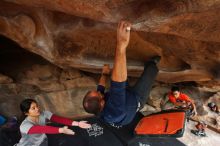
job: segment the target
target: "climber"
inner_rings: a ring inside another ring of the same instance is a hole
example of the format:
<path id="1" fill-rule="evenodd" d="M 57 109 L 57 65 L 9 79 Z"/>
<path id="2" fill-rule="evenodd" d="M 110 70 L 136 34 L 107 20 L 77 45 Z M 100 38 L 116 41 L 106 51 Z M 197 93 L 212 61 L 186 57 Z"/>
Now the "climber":
<path id="1" fill-rule="evenodd" d="M 138 111 L 143 108 L 143 107 L 146 102 L 149 95 L 150 91 L 158 72 L 157 64 L 161 58 L 160 56 L 155 56 L 150 59 L 146 62 L 144 66 L 144 70 L 142 74 L 136 83 L 133 87 L 128 87 L 127 76 L 126 49 L 129 43 L 130 38 L 130 34 L 131 24 L 125 21 L 121 21 L 118 26 L 117 33 L 117 45 L 115 51 L 115 55 L 113 68 L 111 76 L 111 80 L 110 87 L 109 91 L 105 93 L 105 87 L 107 76 L 110 75 L 110 68 L 107 64 L 103 66 L 102 73 L 97 90 L 93 91 L 89 91 L 85 96 L 83 102 L 84 109 L 89 113 L 97 115 L 103 121 L 115 127 L 126 125 L 130 123 L 133 119 Z"/>

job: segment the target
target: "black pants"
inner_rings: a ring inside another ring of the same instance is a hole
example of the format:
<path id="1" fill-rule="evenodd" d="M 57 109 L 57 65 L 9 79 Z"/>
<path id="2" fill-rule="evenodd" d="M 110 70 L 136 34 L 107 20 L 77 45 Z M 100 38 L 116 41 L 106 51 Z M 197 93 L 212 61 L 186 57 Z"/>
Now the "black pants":
<path id="1" fill-rule="evenodd" d="M 144 70 L 140 77 L 136 83 L 136 84 L 130 89 L 138 95 L 140 104 L 141 105 L 140 110 L 145 105 L 148 98 L 153 84 L 156 77 L 158 73 L 158 69 L 155 62 L 151 61 L 145 63 Z"/>
<path id="2" fill-rule="evenodd" d="M 48 139 L 46 137 L 44 140 L 40 145 L 41 146 L 48 146 Z"/>

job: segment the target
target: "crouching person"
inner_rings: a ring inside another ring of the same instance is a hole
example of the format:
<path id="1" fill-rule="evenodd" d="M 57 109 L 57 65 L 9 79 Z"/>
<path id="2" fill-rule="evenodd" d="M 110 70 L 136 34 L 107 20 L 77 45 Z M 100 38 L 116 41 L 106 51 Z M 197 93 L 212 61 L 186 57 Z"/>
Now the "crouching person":
<path id="1" fill-rule="evenodd" d="M 162 110 L 169 109 L 181 109 L 186 111 L 187 117 L 189 117 L 196 116 L 197 114 L 196 107 L 194 101 L 195 100 L 192 100 L 189 96 L 185 94 L 180 91 L 179 87 L 175 86 L 174 85 L 171 89 L 171 93 L 170 91 L 166 96 L 161 102 L 160 105 L 161 103 L 161 108 Z"/>

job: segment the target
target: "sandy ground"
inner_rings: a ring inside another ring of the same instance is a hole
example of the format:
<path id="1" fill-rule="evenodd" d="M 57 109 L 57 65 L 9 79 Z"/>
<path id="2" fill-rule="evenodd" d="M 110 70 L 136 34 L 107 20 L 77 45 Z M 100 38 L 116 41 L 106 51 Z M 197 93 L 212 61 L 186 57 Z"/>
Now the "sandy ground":
<path id="1" fill-rule="evenodd" d="M 190 132 L 192 130 L 190 129 L 195 129 L 195 125 L 196 123 L 191 121 L 187 123 L 186 122 L 186 126 L 185 131 L 183 137 L 177 139 L 179 140 L 188 146 L 220 146 L 220 134 L 217 133 L 211 130 L 207 129 L 206 130 L 207 137 L 200 137 L 195 135 Z"/>

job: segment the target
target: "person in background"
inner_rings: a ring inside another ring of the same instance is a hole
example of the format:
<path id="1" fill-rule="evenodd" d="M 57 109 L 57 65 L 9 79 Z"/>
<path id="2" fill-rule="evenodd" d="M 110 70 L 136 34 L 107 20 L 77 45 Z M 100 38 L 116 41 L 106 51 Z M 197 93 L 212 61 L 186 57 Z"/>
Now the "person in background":
<path id="1" fill-rule="evenodd" d="M 92 126 L 86 122 L 88 121 L 73 121 L 69 119 L 62 117 L 56 115 L 48 111 L 40 111 L 40 108 L 37 102 L 33 99 L 26 99 L 21 102 L 20 107 L 20 108 L 22 112 L 26 117 L 20 126 L 21 138 L 19 142 L 16 146 L 46 146 L 48 145 L 47 138 L 46 134 L 56 134 L 61 133 L 70 135 L 74 135 L 76 133 L 70 129 L 66 126 L 60 128 L 60 127 L 47 126 L 46 124 L 47 120 L 49 121 L 58 123 L 70 126 L 77 126 L 81 128 L 89 128 Z"/>
<path id="2" fill-rule="evenodd" d="M 194 102 L 189 96 L 185 94 L 180 91 L 179 87 L 175 86 L 174 85 L 171 89 L 171 93 L 170 91 L 166 96 L 166 100 L 162 100 L 161 103 L 161 107 L 163 110 L 166 109 L 180 109 L 189 110 L 189 113 L 187 113 L 191 116 L 192 115 L 197 115 L 196 107 Z"/>
<path id="3" fill-rule="evenodd" d="M 218 106 L 213 102 L 209 102 L 211 103 L 208 103 L 208 108 L 209 106 L 210 110 L 218 114 L 220 113 L 219 110 Z"/>

